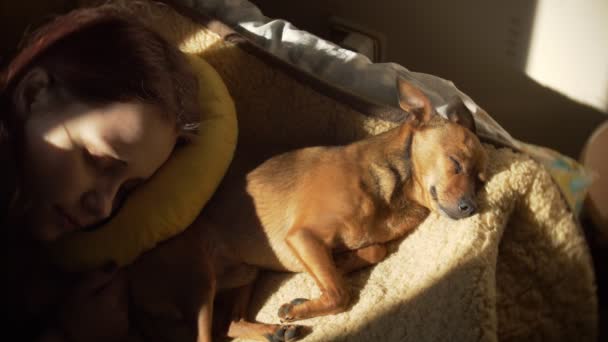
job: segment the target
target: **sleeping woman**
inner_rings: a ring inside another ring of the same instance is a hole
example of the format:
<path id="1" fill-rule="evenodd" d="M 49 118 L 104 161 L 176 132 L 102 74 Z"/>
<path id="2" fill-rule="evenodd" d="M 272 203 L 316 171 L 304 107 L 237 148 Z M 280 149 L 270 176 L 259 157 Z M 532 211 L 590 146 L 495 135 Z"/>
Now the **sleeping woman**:
<path id="1" fill-rule="evenodd" d="M 112 265 L 84 275 L 60 275 L 44 259 L 44 245 L 70 232 L 91 228 L 105 221 L 114 213 L 131 190 L 151 177 L 170 156 L 185 127 L 197 117 L 197 84 L 184 55 L 156 34 L 131 19 L 126 19 L 103 7 L 77 10 L 54 20 L 36 32 L 0 75 L 0 223 L 5 241 L 2 261 L 7 274 L 2 286 L 6 323 L 14 334 L 3 332 L 21 341 L 116 341 L 128 331 L 125 283 Z"/>

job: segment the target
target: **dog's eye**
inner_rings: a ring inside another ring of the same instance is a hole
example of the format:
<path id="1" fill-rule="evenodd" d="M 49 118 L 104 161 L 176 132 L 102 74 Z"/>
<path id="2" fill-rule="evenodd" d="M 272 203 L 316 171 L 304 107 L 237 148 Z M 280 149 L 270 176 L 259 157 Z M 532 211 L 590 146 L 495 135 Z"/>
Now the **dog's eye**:
<path id="1" fill-rule="evenodd" d="M 462 168 L 460 163 L 454 158 L 450 156 L 450 160 L 455 164 L 455 172 L 456 174 L 460 174 L 462 172 Z"/>
<path id="2" fill-rule="evenodd" d="M 438 199 L 437 195 L 436 188 L 435 186 L 431 186 L 430 189 L 430 193 L 433 200 L 437 201 Z"/>

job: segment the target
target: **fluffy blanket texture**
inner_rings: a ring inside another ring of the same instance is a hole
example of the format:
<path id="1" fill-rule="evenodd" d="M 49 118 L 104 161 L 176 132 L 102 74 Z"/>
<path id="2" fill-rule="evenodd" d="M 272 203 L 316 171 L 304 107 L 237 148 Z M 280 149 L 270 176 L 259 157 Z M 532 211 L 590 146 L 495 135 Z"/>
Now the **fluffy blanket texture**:
<path id="1" fill-rule="evenodd" d="M 356 341 L 425 341 L 564 340 L 594 340 L 596 314 L 592 273 L 584 240 L 548 173 L 531 159 L 506 149 L 497 149 L 487 146 L 490 157 L 489 180 L 480 196 L 481 213 L 469 219 L 456 221 L 436 215 L 431 216 L 409 236 L 392 246 L 393 253 L 377 266 L 354 274 L 349 278 L 358 297 L 352 309 L 343 314 L 309 320 L 314 329 L 309 339 L 315 341 L 341 340 Z M 265 276 L 259 284 L 251 314 L 261 322 L 276 322 L 276 308 L 296 297 L 310 298 L 319 294 L 313 280 L 305 274 L 290 275 L 272 273 Z"/>
<path id="2" fill-rule="evenodd" d="M 412 341 L 577 340 L 592 341 L 596 339 L 597 321 L 597 304 L 592 266 L 583 234 L 549 175 L 543 167 L 525 155 L 487 145 L 490 156 L 489 180 L 480 194 L 481 213 L 465 220 L 455 221 L 432 214 L 421 226 L 403 240 L 393 243 L 389 257 L 376 266 L 353 274 L 348 278 L 356 295 L 352 308 L 347 313 L 303 321 L 315 328 L 305 341 Z M 384 131 L 396 124 L 377 115 L 356 111 L 349 101 L 328 96 L 316 80 L 257 53 L 220 23 L 182 9 L 182 15 L 165 5 L 125 1 L 124 10 L 133 11 L 167 38 L 179 44 L 184 51 L 201 54 L 221 74 L 236 103 L 239 122 L 239 144 L 270 144 L 287 148 L 321 144 L 341 144 Z M 319 294 L 313 280 L 305 274 L 265 273 L 257 283 L 250 317 L 263 322 L 279 322 L 276 313 L 280 305 L 297 297 L 313 297 Z"/>

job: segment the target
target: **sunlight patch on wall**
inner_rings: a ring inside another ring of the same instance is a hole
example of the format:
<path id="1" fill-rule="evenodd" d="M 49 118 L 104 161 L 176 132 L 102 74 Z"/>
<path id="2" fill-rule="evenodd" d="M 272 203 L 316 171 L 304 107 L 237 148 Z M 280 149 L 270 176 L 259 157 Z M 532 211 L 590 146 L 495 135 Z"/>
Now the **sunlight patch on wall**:
<path id="1" fill-rule="evenodd" d="M 608 0 L 538 0 L 536 14 L 532 28 L 530 44 L 526 66 L 526 73 L 538 82 L 559 92 L 577 101 L 587 104 L 608 113 Z"/>

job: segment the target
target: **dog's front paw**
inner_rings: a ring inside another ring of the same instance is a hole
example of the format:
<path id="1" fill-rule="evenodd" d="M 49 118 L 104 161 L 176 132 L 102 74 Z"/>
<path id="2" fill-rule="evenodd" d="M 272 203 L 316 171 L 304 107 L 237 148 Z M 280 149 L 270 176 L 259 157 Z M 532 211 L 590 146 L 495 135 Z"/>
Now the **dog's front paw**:
<path id="1" fill-rule="evenodd" d="M 301 298 L 297 298 L 288 303 L 284 304 L 280 307 L 278 311 L 278 315 L 282 323 L 283 322 L 289 322 L 298 319 L 298 316 L 295 314 L 294 309 L 297 306 L 308 301 L 308 299 Z"/>
<path id="2" fill-rule="evenodd" d="M 298 325 L 282 325 L 271 335 L 269 334 L 264 337 L 270 342 L 289 342 L 299 340 L 307 335 L 312 331 L 309 327 Z"/>

